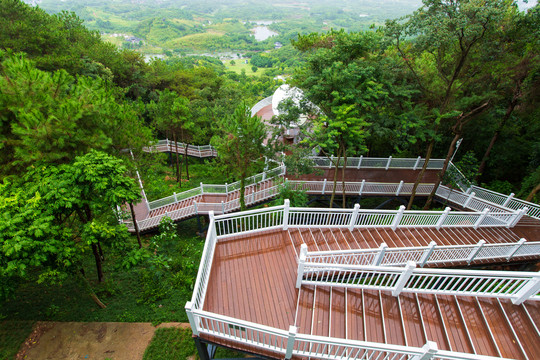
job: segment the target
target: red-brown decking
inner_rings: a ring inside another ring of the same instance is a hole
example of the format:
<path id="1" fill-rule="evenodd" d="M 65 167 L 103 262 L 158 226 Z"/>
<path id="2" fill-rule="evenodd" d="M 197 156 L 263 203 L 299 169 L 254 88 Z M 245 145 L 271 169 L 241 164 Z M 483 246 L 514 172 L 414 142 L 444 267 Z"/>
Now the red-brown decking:
<path id="1" fill-rule="evenodd" d="M 394 297 L 388 292 L 368 290 L 355 290 L 322 286 L 302 286 L 300 290 L 296 289 L 297 255 L 301 243 L 307 243 L 309 250 L 378 247 L 383 240 L 390 246 L 425 246 L 431 241 L 443 244 L 477 243 L 481 238 L 490 243 L 516 241 L 520 236 L 511 229 L 502 228 L 462 229 L 393 230 L 380 229 L 355 229 L 352 233 L 347 229 L 304 229 L 274 230 L 219 240 L 216 247 L 205 303 L 203 310 L 285 330 L 291 325 L 297 326 L 300 333 L 418 347 L 422 347 L 427 340 L 435 341 L 440 349 L 520 359 L 540 359 L 540 336 L 538 332 L 540 325 L 540 304 L 531 300 L 518 307 L 507 300 L 483 298 L 406 294 Z M 205 337 L 202 333 L 201 338 L 228 346 L 272 356 L 273 354 L 248 347 L 240 343 Z"/>

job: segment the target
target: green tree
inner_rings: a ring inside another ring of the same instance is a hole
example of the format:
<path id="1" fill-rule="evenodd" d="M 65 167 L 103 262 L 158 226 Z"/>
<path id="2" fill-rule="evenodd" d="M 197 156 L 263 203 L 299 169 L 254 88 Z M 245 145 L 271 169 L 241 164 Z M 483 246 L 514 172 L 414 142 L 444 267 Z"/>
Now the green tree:
<path id="1" fill-rule="evenodd" d="M 80 76 L 76 79 L 63 70 L 50 73 L 36 69 L 34 63 L 21 54 L 15 55 L 0 51 L 0 86 L 3 90 L 0 94 L 0 175 L 16 173 L 37 162 L 56 163 L 66 163 L 92 149 L 113 151 L 114 147 L 119 150 L 128 146 L 127 138 L 144 137 L 144 133 L 148 134 L 140 118 L 134 115 L 129 104 L 117 104 L 115 90 L 99 78 Z"/>
<path id="2" fill-rule="evenodd" d="M 264 124 L 258 116 L 252 116 L 249 108 L 244 104 L 237 107 L 233 114 L 218 123 L 221 134 L 212 138 L 212 145 L 217 149 L 220 159 L 240 181 L 240 202 L 241 210 L 246 210 L 245 199 L 245 180 L 250 174 L 256 166 L 254 162 L 260 161 L 265 153 L 263 142 L 266 136 L 266 129 Z"/>
<path id="3" fill-rule="evenodd" d="M 127 169 L 121 160 L 101 152 L 92 151 L 88 154 L 76 158 L 72 163 L 55 166 L 37 164 L 29 171 L 21 177 L 6 178 L 0 188 L 0 262 L 1 266 L 0 277 L 13 288 L 19 279 L 56 283 L 61 282 L 69 276 L 79 274 L 90 289 L 81 260 L 89 247 L 95 259 L 98 281 L 103 281 L 102 262 L 104 258 L 103 245 L 122 248 L 126 246 L 129 235 L 125 226 L 117 221 L 116 207 L 139 199 L 140 193 L 133 180 L 126 176 Z M 100 306 L 104 306 L 91 290 L 91 295 Z"/>
<path id="4" fill-rule="evenodd" d="M 488 89 L 478 86 L 484 75 L 482 69 L 488 59 L 483 56 L 492 44 L 487 39 L 498 30 L 508 13 L 516 10 L 510 2 L 505 0 L 488 1 L 464 0 L 424 0 L 422 7 L 411 15 L 406 17 L 404 22 L 392 21 L 386 23 L 386 32 L 393 38 L 396 48 L 421 91 L 422 99 L 429 109 L 431 126 L 434 135 L 442 129 L 449 129 L 453 137 L 450 143 L 445 161 L 434 190 L 427 200 L 425 207 L 429 207 L 435 191 L 443 177 L 457 141 L 462 135 L 464 127 L 490 106 L 491 95 Z M 426 153 L 426 161 L 416 181 L 408 208 L 412 205 L 416 188 L 422 178 L 432 153 L 437 136 L 431 136 Z"/>

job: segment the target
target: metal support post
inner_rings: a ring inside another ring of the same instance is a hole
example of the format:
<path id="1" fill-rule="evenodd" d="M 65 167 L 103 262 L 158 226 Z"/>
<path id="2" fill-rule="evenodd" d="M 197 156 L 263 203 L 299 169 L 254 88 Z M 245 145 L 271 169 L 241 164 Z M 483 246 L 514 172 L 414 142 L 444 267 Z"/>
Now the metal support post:
<path id="1" fill-rule="evenodd" d="M 403 187 L 404 182 L 402 179 L 399 184 L 395 195 L 398 196 L 399 196 L 400 193 Z"/>
<path id="2" fill-rule="evenodd" d="M 397 282 L 396 286 L 392 291 L 392 295 L 395 296 L 399 296 L 403 289 L 406 285 L 409 279 L 412 275 L 413 270 L 416 268 L 416 264 L 412 261 L 408 261 L 406 266 L 404 270 L 400 276 Z"/>
<path id="3" fill-rule="evenodd" d="M 365 184 L 365 179 L 363 179 L 361 183 L 360 190 L 359 189 L 359 194 L 361 197 Z"/>
<path id="4" fill-rule="evenodd" d="M 388 170 L 389 169 L 392 158 L 392 156 L 389 156 L 385 169 L 386 170 Z"/>
<path id="5" fill-rule="evenodd" d="M 424 267 L 427 262 L 428 261 L 436 246 L 436 243 L 433 241 L 432 240 L 422 255 L 421 259 L 419 261 L 419 265 L 422 267 Z"/>
<path id="6" fill-rule="evenodd" d="M 437 343 L 432 341 L 427 341 L 427 342 L 422 348 L 422 354 L 416 355 L 411 359 L 413 360 L 428 360 L 433 359 L 438 351 Z"/>
<path id="7" fill-rule="evenodd" d="M 355 204 L 350 220 L 349 225 L 349 230 L 352 231 L 354 230 L 354 227 L 356 223 L 356 221 L 358 217 L 360 205 L 359 204 Z"/>
<path id="8" fill-rule="evenodd" d="M 517 305 L 521 304 L 532 296 L 537 294 L 540 290 L 540 275 L 527 282 L 515 296 L 511 299 L 513 304 Z"/>
<path id="9" fill-rule="evenodd" d="M 383 242 L 383 243 L 380 244 L 379 251 L 375 257 L 373 264 L 373 266 L 380 266 L 381 263 L 383 259 L 387 248 L 388 248 L 387 244 Z"/>
<path id="10" fill-rule="evenodd" d="M 417 168 L 421 159 L 421 156 L 418 156 L 418 157 L 413 168 L 413 170 L 417 170 Z"/>
<path id="11" fill-rule="evenodd" d="M 511 259 L 524 244 L 526 241 L 526 239 L 525 238 L 521 238 L 510 252 L 510 253 L 507 258 L 507 261 L 510 261 Z"/>
<path id="12" fill-rule="evenodd" d="M 400 221 L 403 216 L 405 210 L 405 206 L 401 205 L 398 212 L 396 214 L 394 218 L 394 220 L 392 224 L 392 230 L 394 230 L 395 231 L 399 225 Z"/>
<path id="13" fill-rule="evenodd" d="M 511 193 L 507 198 L 505 201 L 502 206 L 505 207 L 506 207 L 511 200 L 512 200 L 515 195 L 514 193 Z"/>
<path id="14" fill-rule="evenodd" d="M 289 326 L 289 332 L 287 341 L 287 345 L 285 357 L 286 360 L 290 360 L 292 358 L 293 350 L 295 342 L 297 331 L 297 327 L 293 326 Z"/>
<path id="15" fill-rule="evenodd" d="M 296 283 L 296 288 L 300 289 L 302 281 L 303 277 L 304 269 L 305 264 L 307 255 L 307 246 L 306 244 L 302 244 L 300 248 L 300 253 L 298 263 L 298 267 Z"/>
<path id="16" fill-rule="evenodd" d="M 322 195 L 326 194 L 325 193 L 325 192 L 327 181 L 326 177 L 323 182 Z"/>
<path id="17" fill-rule="evenodd" d="M 289 218 L 290 200 L 285 198 L 284 203 L 283 224 L 283 230 L 287 230 L 288 228 Z"/>
<path id="18" fill-rule="evenodd" d="M 225 208 L 224 201 L 221 201 L 222 209 L 222 214 L 225 214 Z"/>
<path id="19" fill-rule="evenodd" d="M 467 208 L 470 202 L 475 196 L 476 195 L 475 192 L 471 192 L 473 193 L 470 193 L 468 198 L 466 200 L 463 205 L 463 208 Z"/>
<path id="20" fill-rule="evenodd" d="M 437 222 L 436 227 L 437 231 L 438 230 L 443 226 L 444 222 L 448 216 L 448 215 L 451 210 L 451 208 L 450 207 L 446 207 L 444 211 L 441 215 Z"/>
<path id="21" fill-rule="evenodd" d="M 200 184 L 201 194 L 204 194 L 204 189 L 203 184 L 201 181 Z"/>
<path id="22" fill-rule="evenodd" d="M 479 229 L 478 228 L 482 223 L 487 216 L 489 212 L 489 209 L 487 208 L 485 208 L 480 216 L 476 222 L 474 226 L 475 229 Z"/>
<path id="23" fill-rule="evenodd" d="M 359 159 L 358 166 L 357 164 L 357 169 L 360 169 L 361 167 L 361 166 L 363 159 L 363 155 L 361 155 Z"/>
<path id="24" fill-rule="evenodd" d="M 177 194 L 175 191 L 174 194 L 175 203 L 178 202 L 177 198 Z"/>
<path id="25" fill-rule="evenodd" d="M 481 250 L 483 247 L 485 243 L 485 241 L 484 240 L 480 240 L 470 255 L 467 261 L 468 265 L 470 265 L 470 264 Z"/>

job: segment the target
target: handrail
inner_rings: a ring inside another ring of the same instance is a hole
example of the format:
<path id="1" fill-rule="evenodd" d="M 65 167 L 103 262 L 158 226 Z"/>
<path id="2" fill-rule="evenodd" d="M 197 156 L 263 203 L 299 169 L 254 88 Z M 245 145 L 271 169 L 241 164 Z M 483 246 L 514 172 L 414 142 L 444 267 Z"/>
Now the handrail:
<path id="1" fill-rule="evenodd" d="M 193 334 L 197 336 L 204 335 L 221 338 L 277 353 L 289 360 L 294 356 L 305 358 L 319 358 L 335 360 L 347 358 L 352 360 L 375 358 L 381 360 L 410 359 L 426 360 L 430 359 L 465 360 L 504 360 L 504 358 L 458 352 L 439 350 L 435 342 L 429 341 L 421 348 L 417 347 L 336 338 L 299 333 L 295 326 L 290 326 L 288 331 L 193 308 L 193 303 L 188 302 L 185 307 Z"/>
<path id="2" fill-rule="evenodd" d="M 390 156 L 387 158 L 376 158 L 359 156 L 361 157 L 348 157 L 347 160 L 346 167 L 358 169 L 367 168 L 384 168 L 385 170 L 392 169 L 407 169 L 418 170 L 424 165 L 425 160 L 420 157 L 416 158 L 394 158 Z M 310 159 L 315 163 L 315 167 L 320 167 L 329 168 L 334 167 L 334 162 L 338 159 L 334 157 L 329 158 L 327 157 L 311 156 Z M 441 170 L 445 159 L 430 159 L 427 168 L 431 170 Z M 340 158 L 339 168 L 344 165 L 344 159 Z"/>
<path id="3" fill-rule="evenodd" d="M 297 284 L 367 289 L 388 291 L 392 291 L 392 296 L 397 296 L 402 292 L 464 296 L 507 298 L 517 305 L 527 300 L 540 300 L 540 273 L 536 272 L 486 271 L 472 270 L 438 269 L 428 269 L 416 268 L 416 263 L 411 261 L 404 267 L 362 266 L 334 264 L 308 263 L 299 263 Z"/>
<path id="4" fill-rule="evenodd" d="M 487 189 L 473 185 L 471 187 L 471 191 L 475 192 L 476 196 L 490 202 L 497 204 L 501 206 L 515 210 L 519 210 L 527 206 L 528 210 L 527 215 L 540 220 L 540 205 L 520 199 L 514 197 L 514 194 L 506 195 Z"/>
<path id="5" fill-rule="evenodd" d="M 384 242 L 379 248 L 371 249 L 362 249 L 308 252 L 306 247 L 304 251 L 306 263 L 318 263 L 348 265 L 397 266 L 403 266 L 409 261 L 413 261 L 422 267 L 426 265 L 462 262 L 470 264 L 475 260 L 498 259 L 509 261 L 517 257 L 530 256 L 540 256 L 540 242 L 527 242 L 524 238 L 515 243 L 487 244 L 482 240 L 476 244 L 468 245 L 460 245 L 440 246 L 432 242 L 427 246 L 417 247 L 405 247 L 389 248 Z"/>
<path id="6" fill-rule="evenodd" d="M 188 156 L 192 156 L 201 158 L 206 157 L 217 157 L 217 150 L 211 145 L 196 145 L 188 144 L 180 142 L 175 142 L 178 146 L 178 152 L 182 154 L 187 154 Z M 143 151 L 148 152 L 176 152 L 176 146 L 174 142 L 167 139 L 165 140 L 160 140 L 155 144 L 149 146 L 143 147 Z M 187 150 L 185 149 L 187 144 Z"/>

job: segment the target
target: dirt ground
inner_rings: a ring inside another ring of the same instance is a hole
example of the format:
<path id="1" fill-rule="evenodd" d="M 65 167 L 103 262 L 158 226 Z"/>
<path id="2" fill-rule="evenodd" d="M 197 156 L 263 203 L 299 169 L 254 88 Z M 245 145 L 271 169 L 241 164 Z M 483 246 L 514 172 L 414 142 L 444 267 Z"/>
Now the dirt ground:
<path id="1" fill-rule="evenodd" d="M 38 322 L 34 327 L 33 331 L 26 341 L 17 355 L 16 360 L 39 360 L 60 359 L 73 360 L 77 359 L 100 360 L 110 359 L 115 360 L 134 360 L 141 359 L 155 332 L 158 327 L 189 327 L 189 324 L 172 323 L 162 324 L 156 327 L 149 323 L 109 323 L 49 322 Z"/>

